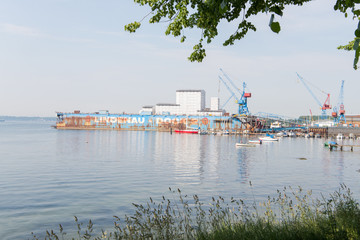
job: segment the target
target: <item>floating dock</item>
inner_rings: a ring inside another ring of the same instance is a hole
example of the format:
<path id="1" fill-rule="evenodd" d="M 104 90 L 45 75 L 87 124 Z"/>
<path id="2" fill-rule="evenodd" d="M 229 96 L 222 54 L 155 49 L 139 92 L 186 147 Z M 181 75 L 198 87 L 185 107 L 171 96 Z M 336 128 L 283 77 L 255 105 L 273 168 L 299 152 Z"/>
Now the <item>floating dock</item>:
<path id="1" fill-rule="evenodd" d="M 155 131 L 170 132 L 176 129 L 184 130 L 189 128 L 201 131 L 217 131 L 215 132 L 224 131 L 228 131 L 234 133 L 240 133 L 243 129 L 243 123 L 229 116 L 197 116 L 175 115 L 151 115 L 129 114 L 92 113 L 81 113 L 76 111 L 73 113 L 57 113 L 57 118 L 56 129 L 74 129 L 93 130 L 97 129 L 110 130 L 125 130 L 148 131 Z"/>
<path id="2" fill-rule="evenodd" d="M 337 148 L 341 150 L 339 151 L 344 151 L 342 150 L 346 147 L 349 147 L 352 152 L 355 147 L 360 147 L 360 145 L 356 145 L 346 144 L 342 145 L 344 144 L 329 144 L 329 150 L 331 151 L 335 148 Z"/>

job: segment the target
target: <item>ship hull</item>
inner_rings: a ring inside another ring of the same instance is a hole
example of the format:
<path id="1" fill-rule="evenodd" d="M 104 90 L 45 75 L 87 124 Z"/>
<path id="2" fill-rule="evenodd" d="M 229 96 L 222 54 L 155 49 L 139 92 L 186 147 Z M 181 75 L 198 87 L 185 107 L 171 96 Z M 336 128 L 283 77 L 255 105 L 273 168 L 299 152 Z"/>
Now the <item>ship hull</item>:
<path id="1" fill-rule="evenodd" d="M 180 133 L 193 134 L 197 134 L 200 132 L 197 130 L 186 130 L 188 129 L 182 130 L 177 130 L 176 128 L 175 133 Z"/>
<path id="2" fill-rule="evenodd" d="M 196 116 L 174 115 L 150 115 L 128 114 L 108 114 L 86 113 L 57 113 L 58 119 L 55 128 L 60 129 L 108 130 L 124 130 L 147 131 L 175 131 L 175 129 L 184 130 L 188 128 L 192 128 L 206 131 L 213 130 L 224 130 L 241 131 L 241 122 L 234 120 L 230 117 L 226 116 Z"/>

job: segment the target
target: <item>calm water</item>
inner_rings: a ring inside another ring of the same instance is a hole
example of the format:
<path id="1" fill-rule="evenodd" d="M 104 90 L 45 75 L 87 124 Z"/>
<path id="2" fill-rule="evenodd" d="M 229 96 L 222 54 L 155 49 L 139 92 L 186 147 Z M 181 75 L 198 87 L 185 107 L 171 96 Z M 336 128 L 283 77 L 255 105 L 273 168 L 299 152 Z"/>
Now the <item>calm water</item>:
<path id="1" fill-rule="evenodd" d="M 74 214 L 84 223 L 91 218 L 97 229 L 112 229 L 114 215 L 121 217 L 134 211 L 131 203 L 146 203 L 151 196 L 156 199 L 169 193 L 168 188 L 180 188 L 184 194 L 198 194 L 203 201 L 207 202 L 211 196 L 237 197 L 261 201 L 285 186 L 301 186 L 306 189 L 311 189 L 316 193 L 330 193 L 339 188 L 339 183 L 345 183 L 359 200 L 360 160 L 360 148 L 353 151 L 337 151 L 331 152 L 323 146 L 324 139 L 285 138 L 276 143 L 265 143 L 255 148 L 236 148 L 235 143 L 240 141 L 240 136 L 210 136 L 186 135 L 152 132 L 139 132 L 55 130 L 50 127 L 54 122 L 30 121 L 8 121 L 0 123 L 0 239 L 26 239 L 31 237 L 31 232 L 44 233 L 46 229 L 58 229 L 59 222 L 66 228 L 74 228 Z M 254 185 L 249 188 L 249 180 Z"/>

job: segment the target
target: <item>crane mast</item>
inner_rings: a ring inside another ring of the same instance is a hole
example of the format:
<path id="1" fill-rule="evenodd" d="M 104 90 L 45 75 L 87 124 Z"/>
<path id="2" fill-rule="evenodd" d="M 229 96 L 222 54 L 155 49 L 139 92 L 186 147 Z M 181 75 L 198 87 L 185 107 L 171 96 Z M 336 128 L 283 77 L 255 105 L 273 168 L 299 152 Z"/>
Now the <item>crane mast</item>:
<path id="1" fill-rule="evenodd" d="M 246 91 L 246 84 L 247 83 L 243 82 L 243 89 L 241 92 L 240 90 L 234 83 L 226 74 L 221 68 L 220 70 L 223 74 L 232 87 L 232 88 L 236 90 L 240 96 L 241 97 L 238 97 L 226 82 L 220 75 L 219 78 L 224 84 L 228 90 L 231 94 L 230 98 L 222 105 L 224 106 L 227 104 L 230 99 L 234 97 L 236 100 L 237 105 L 238 103 L 238 111 L 237 116 L 248 116 L 250 113 L 247 104 L 247 99 L 251 97 L 251 93 L 247 92 Z"/>
<path id="2" fill-rule="evenodd" d="M 344 104 L 344 80 L 342 80 L 340 89 L 338 102 L 337 107 L 336 105 L 333 109 L 332 117 L 333 115 L 334 119 L 335 124 L 344 123 L 346 123 L 345 113 Z"/>

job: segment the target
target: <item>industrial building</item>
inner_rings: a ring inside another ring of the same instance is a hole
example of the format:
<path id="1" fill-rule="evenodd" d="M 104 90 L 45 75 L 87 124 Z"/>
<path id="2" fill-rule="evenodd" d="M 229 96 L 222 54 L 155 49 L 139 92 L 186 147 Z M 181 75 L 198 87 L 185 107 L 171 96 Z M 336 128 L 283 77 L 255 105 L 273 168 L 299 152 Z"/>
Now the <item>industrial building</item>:
<path id="1" fill-rule="evenodd" d="M 347 126 L 358 127 L 360 126 L 360 115 L 346 115 L 346 124 Z"/>
<path id="2" fill-rule="evenodd" d="M 206 99 L 204 90 L 176 90 L 176 103 L 160 103 L 153 106 L 145 106 L 141 109 L 139 113 L 143 115 L 183 115 L 216 116 L 221 116 L 225 115 L 225 110 L 219 109 L 220 101 L 218 97 L 211 97 L 211 104 L 210 108 L 206 108 Z"/>

